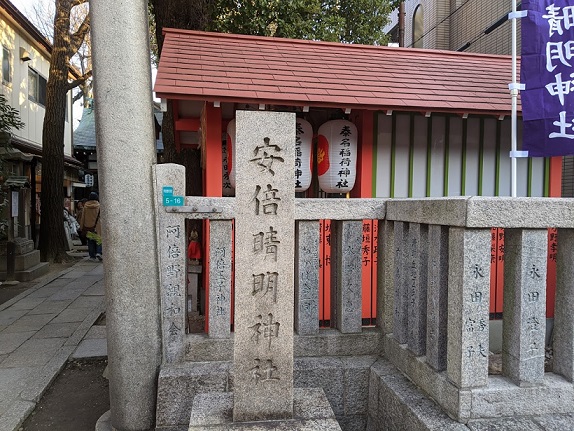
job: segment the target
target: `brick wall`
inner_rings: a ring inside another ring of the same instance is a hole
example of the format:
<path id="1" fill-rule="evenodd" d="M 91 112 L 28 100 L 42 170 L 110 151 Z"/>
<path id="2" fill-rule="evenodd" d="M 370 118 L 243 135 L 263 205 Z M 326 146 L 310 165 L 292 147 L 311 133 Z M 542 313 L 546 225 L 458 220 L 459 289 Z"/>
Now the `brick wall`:
<path id="1" fill-rule="evenodd" d="M 488 35 L 483 35 L 484 30 L 506 15 L 511 9 L 511 0 L 486 1 L 482 0 L 405 0 L 405 46 L 413 46 L 413 18 L 416 7 L 422 5 L 424 21 L 424 31 L 423 48 L 436 49 L 456 50 L 468 42 L 473 42 L 466 52 L 471 52 L 509 55 L 511 51 L 511 24 L 509 20 Z M 518 52 L 520 52 L 520 24 L 518 24 Z"/>

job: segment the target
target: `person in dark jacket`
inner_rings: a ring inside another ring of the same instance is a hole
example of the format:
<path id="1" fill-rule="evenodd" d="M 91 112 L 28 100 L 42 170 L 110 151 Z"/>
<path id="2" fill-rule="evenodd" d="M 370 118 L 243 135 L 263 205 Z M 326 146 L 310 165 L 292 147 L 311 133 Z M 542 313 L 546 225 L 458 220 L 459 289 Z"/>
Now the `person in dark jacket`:
<path id="1" fill-rule="evenodd" d="M 86 235 L 89 255 L 90 260 L 102 260 L 101 224 L 100 221 L 100 207 L 98 194 L 95 192 L 91 192 L 87 201 L 84 205 L 80 222 L 80 229 Z"/>

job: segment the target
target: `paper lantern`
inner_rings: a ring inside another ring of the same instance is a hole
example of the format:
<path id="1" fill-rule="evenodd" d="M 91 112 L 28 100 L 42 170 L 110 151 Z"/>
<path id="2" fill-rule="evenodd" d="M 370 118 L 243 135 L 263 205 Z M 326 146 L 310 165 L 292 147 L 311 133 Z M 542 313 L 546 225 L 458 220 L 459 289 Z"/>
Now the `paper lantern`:
<path id="1" fill-rule="evenodd" d="M 319 185 L 322 190 L 327 193 L 347 193 L 354 187 L 356 176 L 357 146 L 357 129 L 355 125 L 349 121 L 345 120 L 332 120 L 321 125 L 318 131 L 317 152 L 317 169 Z"/>
<path id="2" fill-rule="evenodd" d="M 312 176 L 312 159 L 311 157 L 313 132 L 311 124 L 306 120 L 298 118 L 296 122 L 295 161 L 295 192 L 304 192 L 310 187 Z"/>
<path id="3" fill-rule="evenodd" d="M 228 124 L 227 128 L 226 137 L 227 156 L 229 177 L 229 183 L 232 189 L 235 190 L 235 146 L 236 126 L 236 122 L 233 118 Z"/>
<path id="4" fill-rule="evenodd" d="M 233 166 L 233 155 L 232 150 L 233 146 L 232 139 L 227 131 L 226 134 L 226 139 L 222 143 L 222 196 L 231 197 L 235 195 L 235 190 L 234 185 L 232 185 L 231 179 L 230 172 Z"/>

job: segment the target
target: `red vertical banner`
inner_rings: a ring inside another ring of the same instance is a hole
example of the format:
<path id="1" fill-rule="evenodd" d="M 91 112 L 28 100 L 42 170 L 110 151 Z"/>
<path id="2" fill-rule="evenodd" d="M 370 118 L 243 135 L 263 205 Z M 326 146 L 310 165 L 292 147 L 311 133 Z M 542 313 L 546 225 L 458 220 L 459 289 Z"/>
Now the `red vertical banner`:
<path id="1" fill-rule="evenodd" d="M 497 228 L 497 276 L 495 288 L 496 292 L 496 301 L 495 314 L 503 313 L 503 296 L 504 274 L 504 259 L 505 247 L 504 228 Z"/>
<path id="2" fill-rule="evenodd" d="M 231 303 L 230 318 L 231 322 L 230 323 L 232 328 L 234 328 L 234 307 L 235 291 L 234 293 L 235 285 L 235 221 L 233 218 L 231 221 L 232 236 L 231 241 L 231 275 L 232 273 L 230 290 L 231 294 Z"/>
<path id="3" fill-rule="evenodd" d="M 331 279 L 330 275 L 331 267 L 331 220 L 320 220 L 320 248 L 319 252 L 320 256 L 319 269 L 319 318 L 321 327 L 330 327 L 331 307 Z"/>
<path id="4" fill-rule="evenodd" d="M 325 243 L 324 236 L 324 227 L 325 221 L 320 219 L 319 226 L 320 231 L 319 234 L 319 308 L 319 321 L 321 326 L 324 319 L 324 293 L 323 289 L 324 281 L 324 243 Z"/>
<path id="5" fill-rule="evenodd" d="M 376 325 L 377 295 L 377 281 L 378 247 L 378 220 L 373 220 L 372 225 L 372 262 L 371 285 L 371 325 Z"/>
<path id="6" fill-rule="evenodd" d="M 362 316 L 363 324 L 370 324 L 371 320 L 371 313 L 372 265 L 372 242 L 373 244 L 372 232 L 373 220 L 363 220 L 362 237 L 361 262 L 362 272 Z"/>
<path id="7" fill-rule="evenodd" d="M 491 228 L 491 259 L 490 282 L 490 312 L 491 314 L 495 313 L 496 307 L 496 290 L 497 268 L 497 228 Z"/>
<path id="8" fill-rule="evenodd" d="M 548 230 L 548 249 L 547 272 L 547 300 L 546 305 L 547 317 L 554 317 L 556 281 L 556 263 L 557 251 L 558 229 L 552 228 Z"/>
<path id="9" fill-rule="evenodd" d="M 491 265 L 490 282 L 490 308 L 491 318 L 496 319 L 501 319 L 501 314 L 503 310 L 503 295 L 504 273 L 504 229 L 500 228 L 491 228 Z"/>

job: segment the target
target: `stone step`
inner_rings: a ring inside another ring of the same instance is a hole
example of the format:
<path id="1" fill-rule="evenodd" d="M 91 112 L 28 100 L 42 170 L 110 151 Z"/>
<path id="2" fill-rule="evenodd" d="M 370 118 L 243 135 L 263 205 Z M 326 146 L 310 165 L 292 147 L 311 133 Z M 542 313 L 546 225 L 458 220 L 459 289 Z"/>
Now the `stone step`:
<path id="1" fill-rule="evenodd" d="M 22 271 L 30 268 L 35 266 L 40 263 L 40 250 L 33 250 L 33 251 L 18 255 L 15 256 L 15 271 Z M 6 256 L 2 256 L 0 259 L 0 271 L 6 272 L 7 266 Z"/>
<path id="2" fill-rule="evenodd" d="M 15 272 L 15 279 L 23 282 L 27 281 L 31 281 L 48 273 L 49 269 L 49 262 L 41 262 L 27 269 L 18 271 Z M 6 270 L 0 272 L 0 280 L 6 280 Z"/>
<path id="3" fill-rule="evenodd" d="M 272 429 L 279 431 L 342 431 L 337 419 L 322 388 L 293 388 L 293 419 L 273 420 L 267 420 L 252 422 L 233 422 L 233 393 L 228 392 L 208 393 L 202 393 L 194 396 L 189 426 L 188 431 L 204 431 L 208 430 L 219 431 L 263 431 Z"/>
<path id="4" fill-rule="evenodd" d="M 16 256 L 15 263 L 15 267 L 16 271 L 22 271 L 34 267 L 40 263 L 40 250 L 33 250 L 33 251 L 22 255 Z"/>
<path id="5" fill-rule="evenodd" d="M 371 367 L 370 373 L 369 396 L 367 431 L 377 431 L 381 430 L 396 431 L 469 431 L 464 424 L 459 423 L 447 416 L 436 403 L 429 399 L 396 368 L 389 362 L 384 359 L 381 359 Z"/>

